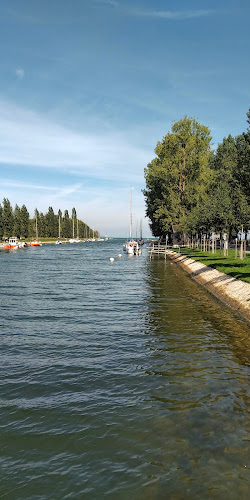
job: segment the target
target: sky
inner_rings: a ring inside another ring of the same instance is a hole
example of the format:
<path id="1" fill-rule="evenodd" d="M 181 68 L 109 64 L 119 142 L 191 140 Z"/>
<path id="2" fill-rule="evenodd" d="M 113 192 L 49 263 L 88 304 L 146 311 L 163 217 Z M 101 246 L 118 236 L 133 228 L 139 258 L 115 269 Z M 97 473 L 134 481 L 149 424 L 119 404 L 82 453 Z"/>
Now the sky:
<path id="1" fill-rule="evenodd" d="M 250 4 L 249 0 L 46 0 L 0 0 L 0 202 L 7 197 L 13 206 L 25 204 L 33 217 L 35 208 L 45 213 L 51 205 L 55 211 L 76 208 L 78 217 L 103 235 L 128 237 L 129 231 L 130 187 L 132 194 L 133 228 L 134 237 L 142 219 L 143 237 L 150 236 L 142 191 L 145 187 L 144 169 L 155 156 L 154 147 L 171 129 L 171 124 L 186 115 L 194 118 L 211 129 L 214 149 L 227 134 L 238 135 L 247 129 L 246 114 L 250 106 L 250 49 L 249 34 Z"/>

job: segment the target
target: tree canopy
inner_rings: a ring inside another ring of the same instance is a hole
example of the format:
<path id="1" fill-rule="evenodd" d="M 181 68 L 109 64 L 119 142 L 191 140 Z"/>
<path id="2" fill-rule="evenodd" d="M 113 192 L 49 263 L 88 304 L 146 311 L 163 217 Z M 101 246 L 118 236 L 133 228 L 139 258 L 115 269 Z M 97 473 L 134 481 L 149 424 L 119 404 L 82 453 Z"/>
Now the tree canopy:
<path id="1" fill-rule="evenodd" d="M 245 229 L 250 229 L 250 130 L 235 138 L 230 135 L 219 144 L 216 151 L 211 151 L 211 137 L 209 128 L 198 123 L 197 119 L 186 117 L 173 124 L 171 130 L 156 146 L 155 150 L 156 156 L 145 168 L 146 187 L 144 193 L 146 204 L 146 214 L 149 218 L 152 231 L 155 236 L 161 236 L 171 232 L 173 225 L 177 225 L 188 234 L 216 232 L 227 232 L 238 231 L 243 224 Z M 246 120 L 250 124 L 250 109 Z"/>
<path id="2" fill-rule="evenodd" d="M 76 218 L 76 211 L 74 207 L 72 210 L 72 214 L 75 219 L 70 218 L 68 210 L 64 210 L 64 216 L 62 216 L 62 212 L 59 208 L 58 214 L 54 214 L 54 209 L 50 206 L 45 214 L 41 212 L 36 208 L 34 212 L 34 217 L 31 219 L 29 213 L 25 205 L 22 205 L 21 209 L 16 203 L 14 211 L 8 199 L 4 197 L 2 204 L 0 204 L 0 238 L 7 238 L 14 236 L 25 238 L 34 238 L 38 231 L 38 236 L 44 238 L 48 237 L 57 238 L 59 233 L 59 216 L 60 218 L 61 237 L 68 238 L 72 237 L 73 222 Z M 85 222 L 78 220 L 78 229 L 80 238 L 85 238 L 89 236 L 92 230 Z M 98 235 L 97 230 L 94 235 Z"/>

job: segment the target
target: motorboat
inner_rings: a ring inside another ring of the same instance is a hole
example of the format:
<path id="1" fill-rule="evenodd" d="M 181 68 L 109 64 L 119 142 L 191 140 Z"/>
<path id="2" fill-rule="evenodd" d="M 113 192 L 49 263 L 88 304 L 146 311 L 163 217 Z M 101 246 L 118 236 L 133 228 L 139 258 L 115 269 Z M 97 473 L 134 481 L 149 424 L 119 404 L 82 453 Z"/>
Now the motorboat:
<path id="1" fill-rule="evenodd" d="M 12 238 L 9 238 L 8 242 L 10 250 L 11 249 L 18 249 L 19 247 L 19 241 L 17 237 L 11 237 Z"/>
<path id="2" fill-rule="evenodd" d="M 36 239 L 28 243 L 29 246 L 34 247 L 42 246 L 42 243 L 38 240 Z"/>

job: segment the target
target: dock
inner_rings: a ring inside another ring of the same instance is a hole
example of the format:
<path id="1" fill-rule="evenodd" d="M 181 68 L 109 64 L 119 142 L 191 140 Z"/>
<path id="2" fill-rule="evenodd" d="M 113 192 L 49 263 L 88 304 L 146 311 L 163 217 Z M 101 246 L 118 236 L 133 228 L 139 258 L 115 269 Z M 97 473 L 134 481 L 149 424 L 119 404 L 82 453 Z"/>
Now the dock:
<path id="1" fill-rule="evenodd" d="M 163 255 L 165 259 L 167 255 L 172 248 L 174 248 L 180 252 L 180 248 L 179 246 L 175 247 L 171 247 L 168 245 L 167 244 L 163 245 L 157 243 L 157 244 L 154 243 L 148 247 L 150 260 L 154 255 L 161 256 L 159 255 Z"/>

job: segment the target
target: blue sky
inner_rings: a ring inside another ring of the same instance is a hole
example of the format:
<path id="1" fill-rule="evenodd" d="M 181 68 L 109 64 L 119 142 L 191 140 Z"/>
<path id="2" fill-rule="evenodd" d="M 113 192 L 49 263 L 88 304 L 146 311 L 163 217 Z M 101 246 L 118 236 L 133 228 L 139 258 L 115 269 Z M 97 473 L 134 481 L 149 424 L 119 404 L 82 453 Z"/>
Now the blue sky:
<path id="1" fill-rule="evenodd" d="M 156 142 L 169 132 L 172 123 L 185 115 L 193 116 L 211 129 L 214 146 L 230 133 L 236 135 L 246 130 L 246 113 L 250 106 L 249 24 L 250 14 L 250 0 L 193 1 L 181 0 L 1 0 L 0 10 L 0 199 L 8 197 L 13 205 L 25 203 L 32 216 L 35 208 L 45 212 L 51 205 L 55 211 L 76 208 L 78 217 L 105 234 L 116 236 L 127 236 L 129 223 L 129 189 L 133 187 L 133 211 L 134 231 L 142 218 L 145 237 L 150 234 L 147 221 L 144 217 L 145 207 L 141 191 L 144 187 L 144 168 L 153 157 Z"/>

